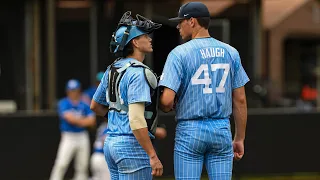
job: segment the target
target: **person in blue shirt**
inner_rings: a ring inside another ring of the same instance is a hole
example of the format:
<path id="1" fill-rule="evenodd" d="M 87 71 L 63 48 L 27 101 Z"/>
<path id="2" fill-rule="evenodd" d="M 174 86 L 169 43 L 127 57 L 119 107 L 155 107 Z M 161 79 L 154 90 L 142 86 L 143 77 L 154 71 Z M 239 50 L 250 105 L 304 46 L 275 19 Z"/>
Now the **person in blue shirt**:
<path id="1" fill-rule="evenodd" d="M 107 136 L 104 145 L 104 152 L 111 176 L 111 180 L 125 180 L 129 179 L 146 180 L 151 180 L 153 176 L 161 176 L 163 172 L 163 167 L 158 157 L 151 141 L 155 136 L 157 121 L 153 117 L 157 116 L 155 109 L 149 110 L 148 107 L 154 107 L 152 100 L 157 94 L 157 79 L 148 67 L 143 64 L 146 54 L 152 52 L 152 40 L 148 34 L 161 26 L 161 25 L 153 22 L 137 14 L 137 19 L 131 18 L 131 12 L 126 12 L 121 19 L 110 43 L 110 50 L 119 58 L 108 67 L 95 94 L 91 103 L 91 108 L 97 115 L 106 117 L 108 120 Z"/>
<path id="2" fill-rule="evenodd" d="M 191 180 L 200 179 L 204 163 L 210 179 L 227 180 L 231 180 L 232 176 L 232 169 L 233 157 L 237 160 L 241 159 L 244 154 L 244 144 L 247 115 L 247 110 L 245 90 L 244 85 L 250 80 L 241 64 L 239 53 L 236 49 L 227 44 L 210 37 L 208 30 L 210 19 L 210 14 L 206 6 L 200 2 L 190 2 L 181 6 L 177 18 L 169 19 L 178 23 L 177 27 L 183 40 L 188 41 L 183 44 L 178 46 L 171 51 L 168 56 L 158 85 L 164 89 L 160 98 L 160 107 L 165 112 L 169 112 L 174 108 L 176 112 L 176 118 L 177 122 L 174 151 L 174 173 L 177 180 L 187 179 Z M 235 136 L 233 142 L 232 141 L 229 119 L 232 112 L 233 113 L 235 124 Z"/>
<path id="3" fill-rule="evenodd" d="M 96 139 L 93 146 L 94 147 L 90 162 L 91 166 L 92 176 L 92 180 L 110 180 L 110 174 L 109 169 L 105 160 L 103 149 L 103 147 L 104 141 L 107 135 L 107 122 L 102 122 L 97 130 L 96 135 Z"/>
<path id="4" fill-rule="evenodd" d="M 81 100 L 81 85 L 79 81 L 75 79 L 72 79 L 67 82 L 66 86 L 66 90 L 67 96 L 59 101 L 58 106 L 58 112 L 60 123 L 61 138 L 55 162 L 51 173 L 50 180 L 63 180 L 63 178 L 70 162 L 74 156 L 75 158 L 75 180 L 88 180 L 88 164 L 90 153 L 90 142 L 88 133 L 85 128 L 94 126 L 96 121 L 94 113 L 91 111 L 89 106 Z"/>
<path id="5" fill-rule="evenodd" d="M 91 101 L 96 90 L 99 85 L 102 78 L 104 74 L 104 72 L 98 72 L 96 75 L 96 80 L 95 85 L 93 85 L 83 91 L 82 98 L 82 100 L 88 104 L 90 107 Z"/>

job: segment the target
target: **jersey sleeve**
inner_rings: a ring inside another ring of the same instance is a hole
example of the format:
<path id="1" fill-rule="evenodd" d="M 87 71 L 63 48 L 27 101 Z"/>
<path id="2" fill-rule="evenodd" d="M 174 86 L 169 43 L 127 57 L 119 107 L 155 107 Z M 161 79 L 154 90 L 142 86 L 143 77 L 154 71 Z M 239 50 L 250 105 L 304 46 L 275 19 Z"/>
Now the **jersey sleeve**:
<path id="1" fill-rule="evenodd" d="M 108 72 L 109 72 L 107 69 L 103 76 L 99 85 L 95 93 L 94 92 L 93 100 L 98 103 L 106 106 L 110 106 L 109 105 L 106 98 L 107 93 L 108 89 Z"/>
<path id="2" fill-rule="evenodd" d="M 61 117 L 63 117 L 64 113 L 68 112 L 69 110 L 70 109 L 68 104 L 66 100 L 60 100 L 58 104 L 58 109 L 57 107 L 58 111 L 58 115 Z"/>
<path id="3" fill-rule="evenodd" d="M 183 71 L 181 61 L 173 52 L 170 52 L 167 58 L 162 74 L 160 78 L 159 86 L 163 86 L 171 89 L 177 93 L 177 92 L 179 89 L 181 83 L 181 79 Z"/>
<path id="4" fill-rule="evenodd" d="M 144 73 L 143 68 L 138 68 L 140 69 L 136 70 L 130 78 L 129 80 L 127 96 L 128 98 L 128 104 L 130 104 L 140 102 L 151 103 L 150 87 L 149 86 L 145 77 Z"/>
<path id="5" fill-rule="evenodd" d="M 235 57 L 234 64 L 234 75 L 232 81 L 232 89 L 235 89 L 244 86 L 249 80 L 249 78 L 246 73 L 241 63 L 241 60 L 238 52 L 237 52 Z"/>

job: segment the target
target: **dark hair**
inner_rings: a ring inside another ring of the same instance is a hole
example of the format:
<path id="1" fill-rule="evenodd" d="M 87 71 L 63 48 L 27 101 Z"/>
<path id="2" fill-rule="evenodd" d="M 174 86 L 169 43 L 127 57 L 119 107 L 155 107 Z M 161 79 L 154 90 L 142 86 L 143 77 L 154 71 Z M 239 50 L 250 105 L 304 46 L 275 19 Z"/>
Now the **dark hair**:
<path id="1" fill-rule="evenodd" d="M 206 29 L 210 28 L 209 27 L 210 19 L 210 17 L 198 17 L 200 18 L 196 18 L 198 22 L 198 23 L 200 26 L 205 28 Z"/>
<path id="2" fill-rule="evenodd" d="M 132 54 L 133 54 L 134 50 L 133 48 L 132 41 L 130 41 L 124 48 L 122 52 L 116 52 L 115 55 L 117 57 L 122 57 L 124 58 Z"/>

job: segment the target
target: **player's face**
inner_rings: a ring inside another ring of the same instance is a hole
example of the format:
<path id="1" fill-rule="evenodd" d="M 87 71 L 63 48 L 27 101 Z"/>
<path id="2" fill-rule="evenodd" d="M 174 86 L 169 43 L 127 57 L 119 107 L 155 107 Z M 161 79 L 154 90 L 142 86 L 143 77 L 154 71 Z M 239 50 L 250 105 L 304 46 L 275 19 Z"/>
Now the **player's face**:
<path id="1" fill-rule="evenodd" d="M 177 26 L 177 28 L 179 31 L 180 35 L 183 40 L 186 40 L 191 39 L 192 33 L 192 29 L 190 23 L 190 19 L 184 19 L 182 20 L 181 20 Z"/>
<path id="2" fill-rule="evenodd" d="M 81 90 L 80 89 L 77 89 L 73 90 L 69 90 L 67 91 L 67 95 L 70 99 L 75 100 L 77 100 L 81 98 Z"/>
<path id="3" fill-rule="evenodd" d="M 135 44 L 137 48 L 138 50 L 139 48 L 139 51 L 146 53 L 152 52 L 153 50 L 152 45 L 152 41 L 151 37 L 147 34 L 145 34 L 140 36 L 135 39 Z"/>

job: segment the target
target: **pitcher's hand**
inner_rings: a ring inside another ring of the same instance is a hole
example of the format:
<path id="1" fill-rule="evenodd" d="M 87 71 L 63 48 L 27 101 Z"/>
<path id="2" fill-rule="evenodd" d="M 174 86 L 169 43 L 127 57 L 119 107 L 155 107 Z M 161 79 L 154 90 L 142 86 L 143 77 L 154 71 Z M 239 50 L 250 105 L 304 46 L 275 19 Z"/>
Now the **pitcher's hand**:
<path id="1" fill-rule="evenodd" d="M 243 157 L 244 153 L 244 142 L 242 141 L 233 141 L 233 145 L 234 157 L 235 160 L 239 160 Z"/>

